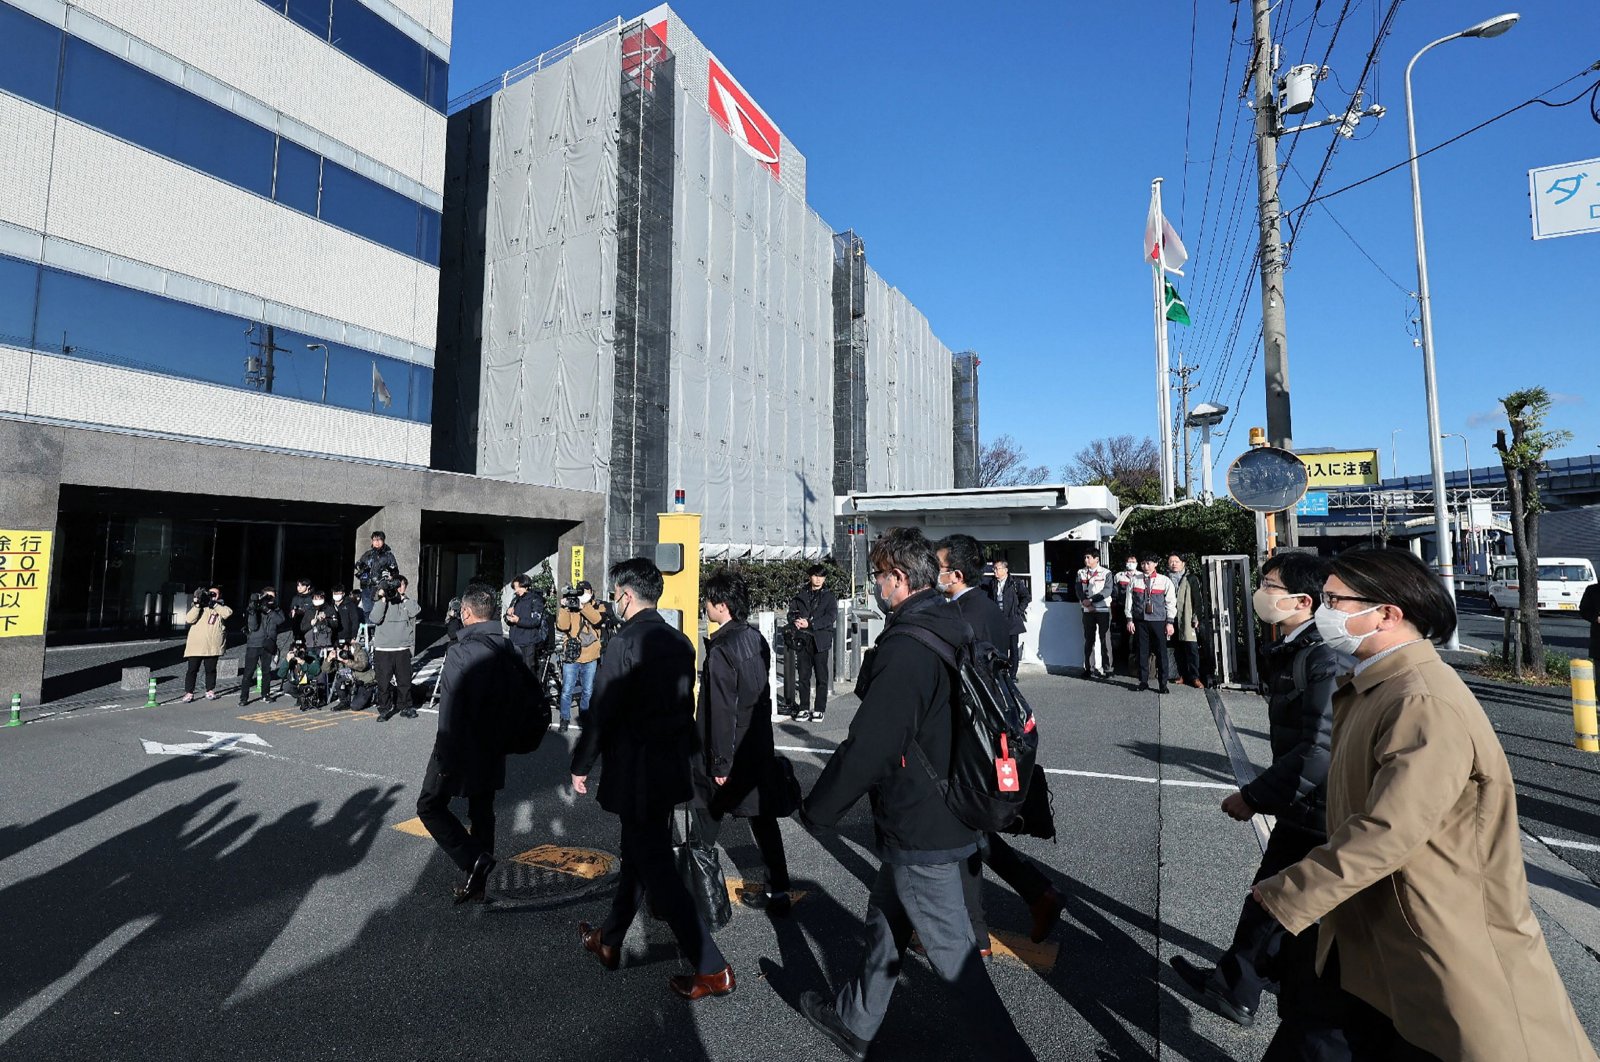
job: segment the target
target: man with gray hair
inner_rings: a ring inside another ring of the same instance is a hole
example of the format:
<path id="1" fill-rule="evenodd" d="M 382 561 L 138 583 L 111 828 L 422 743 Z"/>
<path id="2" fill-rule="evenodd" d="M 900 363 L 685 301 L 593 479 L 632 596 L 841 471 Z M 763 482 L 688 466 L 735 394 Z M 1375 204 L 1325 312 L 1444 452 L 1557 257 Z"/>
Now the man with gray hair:
<path id="1" fill-rule="evenodd" d="M 544 697 L 533 674 L 500 631 L 494 590 L 475 584 L 461 596 L 462 628 L 456 642 L 448 647 L 440 679 L 438 731 L 417 803 L 417 814 L 432 837 L 459 868 L 469 874 L 465 882 L 454 890 L 455 903 L 484 898 L 489 873 L 495 865 L 494 794 L 505 786 L 507 714 Z M 468 801 L 469 832 L 450 809 L 450 801 L 457 796 Z"/>

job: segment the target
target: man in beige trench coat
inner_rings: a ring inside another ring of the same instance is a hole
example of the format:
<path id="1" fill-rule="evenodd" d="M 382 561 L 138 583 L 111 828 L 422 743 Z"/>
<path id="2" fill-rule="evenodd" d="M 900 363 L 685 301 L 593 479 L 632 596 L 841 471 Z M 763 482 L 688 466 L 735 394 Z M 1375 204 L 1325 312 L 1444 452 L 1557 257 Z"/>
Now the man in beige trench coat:
<path id="1" fill-rule="evenodd" d="M 1335 695 L 1331 766 L 1327 785 L 1329 841 L 1301 862 L 1255 886 L 1256 899 L 1293 934 L 1321 920 L 1318 969 L 1336 952 L 1341 987 L 1386 1017 L 1405 1044 L 1395 1044 L 1393 1057 L 1416 1057 L 1412 1047 L 1451 1062 L 1597 1062 L 1530 909 L 1511 770 L 1494 730 L 1470 691 L 1427 639 L 1446 638 L 1455 625 L 1454 610 L 1429 568 L 1403 550 L 1357 550 L 1336 557 L 1317 621 L 1327 643 L 1356 657 L 1356 672 Z"/>

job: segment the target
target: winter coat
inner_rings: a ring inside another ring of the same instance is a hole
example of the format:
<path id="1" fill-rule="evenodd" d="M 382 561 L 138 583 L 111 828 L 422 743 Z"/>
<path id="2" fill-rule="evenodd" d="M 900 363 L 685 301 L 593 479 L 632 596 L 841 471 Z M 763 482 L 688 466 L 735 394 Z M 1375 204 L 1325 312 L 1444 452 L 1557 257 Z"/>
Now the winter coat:
<path id="1" fill-rule="evenodd" d="M 1172 603 L 1176 590 L 1168 577 L 1159 573 L 1147 576 L 1141 572 L 1135 574 L 1128 583 L 1124 604 L 1125 613 L 1129 621 L 1173 623 Z"/>
<path id="2" fill-rule="evenodd" d="M 1475 697 L 1430 643 L 1419 641 L 1393 651 L 1344 683 L 1333 698 L 1332 756 L 1327 785 L 1329 842 L 1256 888 L 1266 909 L 1294 935 L 1321 919 L 1317 964 L 1320 971 L 1331 948 L 1338 949 L 1341 986 L 1392 1019 L 1401 1038 L 1439 1058 L 1467 1062 L 1596 1062 L 1597 1056 L 1574 1012 L 1530 905 L 1512 773 L 1496 734 Z"/>
<path id="3" fill-rule="evenodd" d="M 646 609 L 629 618 L 611 638 L 596 671 L 589 713 L 591 719 L 574 749 L 570 773 L 586 777 L 599 760 L 602 770 L 596 799 L 604 810 L 629 818 L 652 816 L 691 799 L 691 758 L 699 751 L 694 714 L 695 653 L 693 644 L 654 609 Z"/>
<path id="4" fill-rule="evenodd" d="M 1003 651 L 1009 640 L 1010 624 L 990 597 L 977 588 L 970 588 L 951 602 L 972 630 L 974 637 L 980 642 L 986 642 Z"/>
<path id="5" fill-rule="evenodd" d="M 464 625 L 456 642 L 448 647 L 440 675 L 438 729 L 434 749 L 445 791 L 457 797 L 497 791 L 505 787 L 505 729 L 512 703 L 521 711 L 530 697 L 542 703 L 545 697 L 536 679 L 493 620 Z"/>
<path id="6" fill-rule="evenodd" d="M 837 596 L 825 587 L 814 591 L 808 584 L 791 599 L 787 615 L 790 630 L 802 635 L 801 642 L 805 640 L 803 635 L 809 635 L 813 641 L 812 651 L 827 652 L 832 649 L 837 618 Z M 794 628 L 796 619 L 804 619 L 809 623 L 807 628 Z"/>
<path id="7" fill-rule="evenodd" d="M 861 701 L 844 742 L 836 749 L 803 805 L 807 820 L 821 826 L 834 826 L 862 795 L 869 795 L 880 858 L 895 864 L 929 864 L 955 862 L 976 851 L 976 834 L 950 811 L 936 782 L 909 748 L 917 740 L 930 763 L 944 766 L 950 763 L 953 729 L 951 713 L 952 675 L 932 649 L 908 635 L 887 636 L 894 626 L 903 623 L 921 627 L 956 645 L 971 637 L 970 626 L 930 588 L 912 595 L 894 609 L 879 640 L 863 663 L 856 689 Z"/>
<path id="8" fill-rule="evenodd" d="M 1112 611 L 1114 620 L 1123 621 L 1127 620 L 1126 601 L 1127 592 L 1134 577 L 1140 574 L 1137 569 L 1131 571 L 1124 569 L 1114 573 L 1113 578 L 1115 591 L 1112 597 Z"/>
<path id="9" fill-rule="evenodd" d="M 1114 574 L 1104 567 L 1088 568 L 1080 568 L 1077 574 L 1078 599 L 1086 612 L 1107 613 L 1112 610 L 1112 601 L 1116 595 L 1115 578 Z"/>
<path id="10" fill-rule="evenodd" d="M 1169 580 L 1174 586 L 1172 621 L 1174 628 L 1173 639 L 1182 642 L 1197 642 L 1199 638 L 1199 615 L 1196 607 L 1197 601 L 1196 583 L 1186 570 L 1182 573 L 1169 576 Z"/>
<path id="11" fill-rule="evenodd" d="M 1579 613 L 1589 624 L 1589 660 L 1600 661 L 1600 582 L 1586 588 L 1580 600 Z"/>
<path id="12" fill-rule="evenodd" d="M 249 608 L 246 615 L 246 644 L 248 648 L 265 649 L 276 649 L 278 632 L 285 619 L 283 613 L 275 605 L 269 609 Z"/>
<path id="13" fill-rule="evenodd" d="M 337 611 L 330 599 L 324 599 L 324 604 L 320 606 L 310 603 L 300 615 L 298 626 L 300 638 L 308 649 L 323 649 L 332 647 L 338 636 L 338 620 Z"/>
<path id="14" fill-rule="evenodd" d="M 1269 732 L 1273 760 L 1271 765 L 1240 791 L 1253 809 L 1326 837 L 1326 788 L 1333 721 L 1332 701 L 1340 666 L 1339 657 L 1323 641 L 1314 624 L 1310 624 L 1292 640 L 1276 642 L 1265 651 L 1264 666 L 1267 677 Z M 1296 684 L 1295 671 L 1303 672 L 1304 692 Z"/>
<path id="15" fill-rule="evenodd" d="M 569 639 L 576 638 L 580 643 L 579 653 L 574 661 L 563 657 L 564 662 L 589 663 L 599 660 L 602 650 L 599 627 L 604 617 L 592 601 L 581 604 L 577 612 L 564 608 L 557 610 L 557 629 Z M 584 643 L 586 636 L 590 641 Z"/>
<path id="16" fill-rule="evenodd" d="M 1003 583 L 996 580 L 987 584 L 988 593 L 1010 624 L 1010 633 L 1020 635 L 1026 631 L 1026 614 L 1031 599 L 1029 590 L 1025 584 L 1013 575 L 1008 577 Z"/>
<path id="17" fill-rule="evenodd" d="M 367 652 L 358 643 L 350 645 L 349 650 L 352 655 L 351 662 L 347 665 L 352 679 L 361 684 L 376 684 L 376 671 Z"/>
<path id="18" fill-rule="evenodd" d="M 184 657 L 220 657 L 224 651 L 226 638 L 224 623 L 232 614 L 231 608 L 221 603 L 204 609 L 192 604 L 185 614 L 185 621 L 188 626 Z"/>
<path id="19" fill-rule="evenodd" d="M 329 605 L 334 609 L 338 620 L 337 635 L 340 640 L 352 640 L 357 638 L 362 621 L 359 598 L 354 594 L 346 593 L 342 601 L 334 601 L 331 596 L 328 600 Z"/>
<path id="20" fill-rule="evenodd" d="M 530 588 L 526 593 L 520 596 L 513 594 L 507 610 L 512 618 L 508 623 L 510 644 L 518 647 L 541 646 L 545 643 L 548 630 L 548 619 L 543 595 Z"/>
<path id="21" fill-rule="evenodd" d="M 415 620 L 420 612 L 420 605 L 408 598 L 393 604 L 380 596 L 374 603 L 369 619 L 374 628 L 371 647 L 374 651 L 381 650 L 391 651 L 398 650 L 415 651 Z"/>
<path id="22" fill-rule="evenodd" d="M 740 816 L 771 814 L 760 806 L 763 783 L 770 783 L 775 753 L 771 716 L 771 692 L 769 682 L 771 650 L 761 632 L 742 621 L 733 621 L 707 636 L 704 645 L 696 721 L 703 750 L 695 759 L 695 806 Z M 713 779 L 724 776 L 729 780 L 719 788 Z"/>
<path id="23" fill-rule="evenodd" d="M 355 574 L 362 589 L 374 588 L 379 575 L 385 568 L 396 574 L 400 571 L 396 557 L 392 550 L 386 546 L 381 549 L 373 548 L 366 550 L 358 560 L 355 569 Z"/>

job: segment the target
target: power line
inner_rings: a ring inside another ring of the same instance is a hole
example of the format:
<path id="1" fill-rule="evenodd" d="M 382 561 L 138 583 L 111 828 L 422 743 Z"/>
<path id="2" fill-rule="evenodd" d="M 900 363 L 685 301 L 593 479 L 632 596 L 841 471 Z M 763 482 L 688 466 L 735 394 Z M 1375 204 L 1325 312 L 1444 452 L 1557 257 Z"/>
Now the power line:
<path id="1" fill-rule="evenodd" d="M 1390 284 L 1409 297 L 1414 297 L 1414 292 L 1395 278 L 1373 257 L 1325 205 L 1322 208 L 1323 213 Z M 1290 167 L 1293 173 L 1309 190 L 1310 186 L 1297 167 Z"/>

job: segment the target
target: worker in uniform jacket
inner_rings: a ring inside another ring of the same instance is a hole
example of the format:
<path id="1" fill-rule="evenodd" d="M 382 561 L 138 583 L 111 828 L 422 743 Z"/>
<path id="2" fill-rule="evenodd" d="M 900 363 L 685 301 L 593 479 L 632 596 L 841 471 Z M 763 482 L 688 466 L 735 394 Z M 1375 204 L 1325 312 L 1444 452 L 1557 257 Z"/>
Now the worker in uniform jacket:
<path id="1" fill-rule="evenodd" d="M 821 720 L 825 714 L 832 675 L 830 656 L 833 645 L 837 614 L 837 597 L 825 587 L 827 571 L 823 565 L 817 564 L 808 569 L 808 583 L 791 600 L 788 612 L 789 629 L 786 633 L 786 641 L 793 640 L 791 648 L 798 687 L 798 698 L 791 701 L 798 721 Z"/>
<path id="2" fill-rule="evenodd" d="M 535 678 L 502 634 L 495 620 L 495 596 L 487 587 L 470 588 L 462 597 L 463 627 L 456 642 L 448 647 L 439 680 L 438 730 L 417 803 L 417 815 L 444 852 L 468 877 L 454 892 L 456 903 L 484 898 L 488 876 L 495 864 L 494 794 L 505 787 L 506 713 L 511 710 L 536 712 L 544 696 Z M 469 832 L 449 809 L 451 798 L 465 798 L 468 803 Z"/>
<path id="3" fill-rule="evenodd" d="M 647 891 L 654 911 L 667 922 L 695 973 L 669 977 L 671 989 L 690 1000 L 730 994 L 736 986 L 733 971 L 718 948 L 676 868 L 672 848 L 673 809 L 692 798 L 691 759 L 698 751 L 694 703 L 695 653 L 693 644 L 655 609 L 663 588 L 662 573 L 650 559 L 634 558 L 614 564 L 610 572 L 617 615 L 623 622 L 602 653 L 589 712 L 593 717 L 576 744 L 571 761 L 572 786 L 577 794 L 588 793 L 587 779 L 597 762 L 603 767 L 596 797 L 601 808 L 619 817 L 621 870 L 611 909 L 599 927 L 579 923 L 580 941 L 608 970 L 619 966 L 623 940 Z"/>
<path id="4" fill-rule="evenodd" d="M 1126 610 L 1126 595 L 1131 582 L 1139 572 L 1139 559 L 1131 555 L 1126 558 L 1123 568 L 1114 575 L 1115 592 L 1112 598 L 1112 609 L 1113 669 L 1118 673 L 1133 675 L 1137 670 L 1133 667 L 1132 656 L 1136 640 L 1125 630 L 1129 617 Z"/>
<path id="5" fill-rule="evenodd" d="M 1026 584 L 1011 577 L 1008 561 L 1001 559 L 995 561 L 993 567 L 994 577 L 989 586 L 989 594 L 1007 622 L 1008 629 L 1004 640 L 992 643 L 1006 654 L 1011 671 L 1015 676 L 1020 658 L 1020 637 L 1026 630 L 1026 616 L 1031 597 Z"/>
<path id="6" fill-rule="evenodd" d="M 1167 643 L 1174 631 L 1172 607 L 1176 595 L 1172 581 L 1156 570 L 1160 560 L 1153 554 L 1145 557 L 1141 566 L 1142 570 L 1130 579 L 1124 602 L 1127 617 L 1126 630 L 1134 639 L 1140 690 L 1149 690 L 1149 667 L 1152 654 L 1156 657 L 1156 672 L 1161 693 L 1168 693 L 1168 670 Z"/>
<path id="7" fill-rule="evenodd" d="M 1100 564 L 1098 554 L 1090 552 L 1084 556 L 1085 566 L 1078 571 L 1076 580 L 1077 597 L 1082 609 L 1084 656 L 1084 677 L 1106 677 L 1112 669 L 1112 656 L 1110 632 L 1114 599 L 1117 595 L 1113 574 Z"/>
<path id="8" fill-rule="evenodd" d="M 979 835 L 979 852 L 968 860 L 963 892 L 981 954 L 990 956 L 990 937 L 981 898 L 982 868 L 987 865 L 1028 905 L 1033 918 L 1031 937 L 1036 942 L 1042 942 L 1058 922 L 1065 902 L 1038 864 L 1015 850 L 999 832 Z M 938 588 L 970 626 L 977 643 L 995 646 L 995 639 L 1003 637 L 1010 628 L 995 602 L 967 580 L 969 571 L 975 580 L 983 568 L 981 544 L 970 535 L 956 534 L 943 539 L 935 545 L 939 564 Z M 1043 769 L 1036 762 L 1029 784 L 1030 802 L 1046 788 Z"/>
<path id="9" fill-rule="evenodd" d="M 938 779 L 909 748 L 917 741 L 929 765 L 949 765 L 953 742 L 953 671 L 914 634 L 892 632 L 902 623 L 956 647 L 971 638 L 970 626 L 935 591 L 938 563 L 933 544 L 915 528 L 892 528 L 878 537 L 869 553 L 876 591 L 891 617 L 862 667 L 856 690 L 861 701 L 846 738 L 834 752 L 802 807 L 807 824 L 832 828 L 863 796 L 869 796 L 880 864 L 866 913 L 865 952 L 859 972 L 831 998 L 813 990 L 802 993 L 799 1008 L 809 1021 L 850 1057 L 863 1060 L 885 1017 L 912 931 L 916 931 L 936 975 L 950 987 L 949 1006 L 972 1009 L 967 1027 L 984 1029 L 990 1058 L 1032 1058 L 988 977 L 963 900 L 963 862 L 977 851 L 977 834 L 947 807 Z"/>
<path id="10" fill-rule="evenodd" d="M 1261 881 L 1298 862 L 1326 840 L 1326 788 L 1333 717 L 1332 701 L 1341 660 L 1317 632 L 1314 617 L 1328 568 L 1325 561 L 1311 553 L 1279 554 L 1264 563 L 1253 603 L 1256 617 L 1282 634 L 1264 653 L 1272 764 L 1222 803 L 1222 810 L 1242 822 L 1262 813 L 1277 820 L 1253 881 Z M 1297 1044 L 1316 1043 L 1335 1048 L 1314 1018 L 1329 1002 L 1315 999 L 1315 927 L 1292 941 L 1253 898 L 1245 898 L 1232 943 L 1214 970 L 1197 967 L 1181 954 L 1169 962 L 1209 1008 L 1242 1025 L 1251 1026 L 1266 982 L 1280 982 L 1278 1042 L 1295 1035 Z"/>

